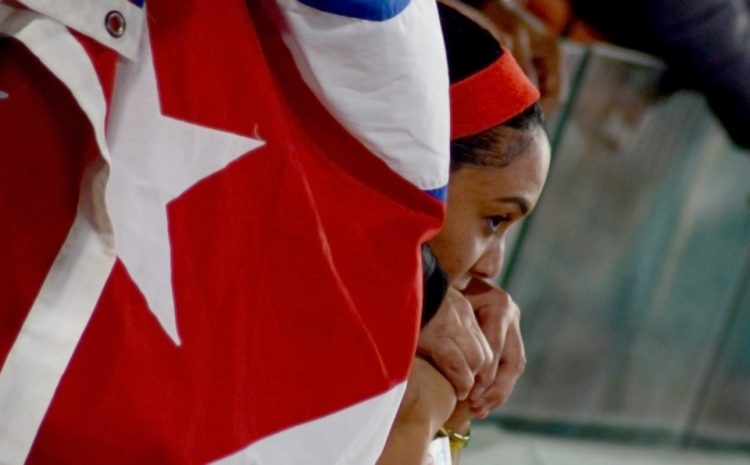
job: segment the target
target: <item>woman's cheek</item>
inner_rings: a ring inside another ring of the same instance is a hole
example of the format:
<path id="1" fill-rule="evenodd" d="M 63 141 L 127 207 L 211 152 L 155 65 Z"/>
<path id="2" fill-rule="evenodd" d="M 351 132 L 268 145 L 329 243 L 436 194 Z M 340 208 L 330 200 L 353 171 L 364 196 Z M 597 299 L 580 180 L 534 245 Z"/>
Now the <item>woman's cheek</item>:
<path id="1" fill-rule="evenodd" d="M 453 285 L 462 290 L 468 283 L 471 278 L 471 271 L 474 264 L 478 261 L 481 256 L 482 251 L 481 244 L 475 241 L 466 241 L 455 245 L 452 256 L 453 260 L 450 266 L 450 271 L 446 270 Z"/>

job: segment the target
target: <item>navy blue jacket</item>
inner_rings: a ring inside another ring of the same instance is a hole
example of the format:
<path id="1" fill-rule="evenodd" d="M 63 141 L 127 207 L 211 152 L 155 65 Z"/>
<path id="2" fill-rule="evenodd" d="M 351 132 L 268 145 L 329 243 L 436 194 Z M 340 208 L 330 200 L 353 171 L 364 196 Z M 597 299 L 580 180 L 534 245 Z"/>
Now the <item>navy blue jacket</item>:
<path id="1" fill-rule="evenodd" d="M 650 53 L 663 59 L 669 67 L 671 76 L 678 78 L 682 85 L 694 88 L 705 95 L 709 104 L 734 141 L 742 147 L 750 147 L 750 0 L 572 0 L 576 15 L 587 21 L 616 44 Z"/>

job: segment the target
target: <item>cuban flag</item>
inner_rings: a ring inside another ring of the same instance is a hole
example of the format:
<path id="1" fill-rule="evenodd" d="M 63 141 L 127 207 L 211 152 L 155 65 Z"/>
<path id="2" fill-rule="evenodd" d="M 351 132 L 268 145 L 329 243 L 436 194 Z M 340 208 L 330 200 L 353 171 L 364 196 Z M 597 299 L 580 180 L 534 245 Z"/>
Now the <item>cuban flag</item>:
<path id="1" fill-rule="evenodd" d="M 108 37 L 50 15 L 37 0 L 24 9 L 0 5 L 0 124 L 2 140 L 0 179 L 0 464 L 187 464 L 362 465 L 376 462 L 398 406 L 416 344 L 421 296 L 419 245 L 440 227 L 448 168 L 448 83 L 436 9 L 433 1 L 250 1 L 148 0 L 134 49 L 117 53 Z M 141 5 L 135 1 L 123 13 L 132 28 Z"/>
<path id="2" fill-rule="evenodd" d="M 435 19 L 434 3 L 405 0 L 374 1 L 370 0 L 279 0 L 284 37 L 306 82 L 332 114 L 367 147 L 406 179 L 440 199 L 445 198 L 448 175 L 448 160 L 446 135 L 449 131 L 446 60 L 439 23 Z"/>

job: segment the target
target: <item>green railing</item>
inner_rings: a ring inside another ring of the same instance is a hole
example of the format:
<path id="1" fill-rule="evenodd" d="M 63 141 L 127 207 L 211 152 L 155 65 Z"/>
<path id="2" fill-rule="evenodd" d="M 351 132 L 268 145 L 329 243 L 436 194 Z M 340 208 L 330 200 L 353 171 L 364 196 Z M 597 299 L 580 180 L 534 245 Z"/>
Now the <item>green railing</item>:
<path id="1" fill-rule="evenodd" d="M 733 448 L 750 452 L 750 154 L 733 147 L 698 93 L 683 91 L 664 96 L 659 91 L 664 66 L 650 57 L 604 46 L 585 47 L 566 44 L 567 100 L 548 123 L 555 156 L 546 190 L 532 218 L 520 227 L 502 282 L 522 307 L 528 366 L 509 403 L 489 420 L 509 427 L 559 434 L 689 446 Z"/>

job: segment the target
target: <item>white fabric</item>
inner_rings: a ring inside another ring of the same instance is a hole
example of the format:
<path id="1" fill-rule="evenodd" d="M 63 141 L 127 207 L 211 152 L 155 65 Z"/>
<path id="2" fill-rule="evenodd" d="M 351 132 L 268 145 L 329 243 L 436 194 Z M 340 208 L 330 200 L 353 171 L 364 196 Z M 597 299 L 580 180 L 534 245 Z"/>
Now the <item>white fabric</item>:
<path id="1" fill-rule="evenodd" d="M 156 226 L 148 230 L 156 240 L 166 241 L 166 203 L 192 185 L 263 142 L 202 127 L 161 116 L 150 50 L 141 64 L 126 64 L 114 92 L 121 97 L 112 106 L 113 136 L 109 147 L 105 135 L 106 101 L 94 67 L 82 46 L 62 24 L 33 12 L 0 5 L 0 34 L 15 36 L 68 88 L 91 123 L 102 159 L 88 170 L 82 184 L 78 212 L 70 232 L 59 252 L 0 371 L 0 465 L 11 465 L 24 463 L 62 376 L 91 316 L 115 261 L 115 236 L 121 233 L 123 261 L 131 264 L 134 247 L 144 246 L 141 253 L 156 261 L 149 244 L 138 243 L 141 237 L 129 235 L 131 229 L 121 227 L 126 218 L 153 222 Z M 169 335 L 178 342 L 171 291 L 171 260 L 168 250 L 156 267 L 145 266 L 131 273 L 143 291 Z M 142 202 L 145 198 L 134 190 L 129 174 L 140 168 L 162 170 L 163 177 L 139 172 L 135 177 L 153 182 L 160 202 L 153 207 L 138 204 L 123 206 L 126 202 Z M 154 282 L 168 283 L 168 288 L 155 298 L 150 292 Z M 108 206 L 114 214 L 112 224 L 105 205 L 105 196 L 113 205 Z M 144 207 L 144 217 L 133 216 L 137 207 Z M 160 159 L 152 163 L 143 159 L 144 155 Z M 117 161 L 112 165 L 106 164 L 111 160 L 110 147 Z M 154 148 L 142 150 L 144 144 Z M 169 302 L 164 309 L 165 294 Z"/>
<path id="2" fill-rule="evenodd" d="M 27 7 L 53 19 L 83 34 L 88 36 L 132 60 L 136 59 L 145 18 L 143 10 L 125 0 L 19 0 Z M 113 37 L 107 30 L 105 23 L 105 18 L 110 11 L 116 11 L 121 13 L 125 20 L 126 27 L 122 37 Z"/>
<path id="3" fill-rule="evenodd" d="M 434 439 L 429 445 L 428 450 L 428 462 L 432 465 L 452 465 L 452 459 L 449 440 L 446 436 Z"/>
<path id="4" fill-rule="evenodd" d="M 258 441 L 247 448 L 213 463 L 211 465 L 371 465 L 376 462 L 383 448 L 406 386 L 405 381 L 385 393 L 329 415 L 285 430 Z"/>
<path id="5" fill-rule="evenodd" d="M 385 21 L 360 20 L 322 12 L 304 5 L 297 0 L 275 0 L 284 21 L 285 39 L 306 82 L 337 120 L 395 171 L 423 190 L 437 189 L 447 185 L 449 169 L 449 114 L 447 65 L 435 0 L 414 0 L 398 15 Z"/>
<path id="6" fill-rule="evenodd" d="M 91 315 L 115 260 L 109 220 L 103 208 L 104 187 L 108 171 L 105 161 L 101 161 L 87 171 L 82 183 L 78 214 L 65 241 L 60 250 L 0 371 L 0 464 L 9 465 L 24 463 L 42 420 L 82 333 Z M 109 158 L 104 136 L 105 100 L 96 73 L 83 48 L 61 24 L 29 11 L 18 11 L 0 4 L 0 33 L 14 36 L 32 51 L 71 91 L 91 123 L 103 157 Z"/>
<path id="7" fill-rule="evenodd" d="M 115 234 L 117 254 L 146 299 L 152 312 L 175 343 L 180 341 L 176 324 L 172 280 L 171 249 L 168 232 L 167 204 L 202 179 L 220 170 L 244 154 L 262 145 L 262 141 L 182 121 L 162 115 L 147 29 L 140 52 L 140 63 L 119 63 L 111 107 L 108 138 L 112 151 L 111 173 L 106 198 Z"/>
<path id="8" fill-rule="evenodd" d="M 62 376 L 84 329 L 87 324 L 114 263 L 115 257 L 107 240 L 93 227 L 84 214 L 79 213 L 64 244 L 61 249 L 0 372 L 0 464 L 7 465 L 23 464 Z"/>

